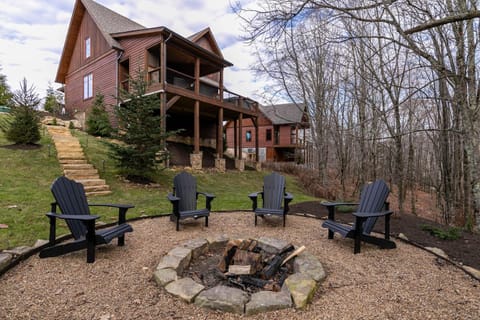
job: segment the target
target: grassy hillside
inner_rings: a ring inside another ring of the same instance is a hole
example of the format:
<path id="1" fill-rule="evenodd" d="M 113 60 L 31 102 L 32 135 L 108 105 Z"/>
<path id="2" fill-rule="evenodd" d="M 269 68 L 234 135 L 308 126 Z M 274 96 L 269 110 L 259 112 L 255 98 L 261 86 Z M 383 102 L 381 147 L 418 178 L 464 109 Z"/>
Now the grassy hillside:
<path id="1" fill-rule="evenodd" d="M 52 197 L 48 188 L 56 177 L 62 174 L 52 142 L 44 133 L 39 147 L 26 150 L 13 148 L 0 132 L 0 224 L 7 224 L 9 229 L 0 229 L 0 249 L 10 248 L 22 245 L 32 245 L 38 239 L 48 239 L 48 220 L 45 215 L 49 210 Z M 166 194 L 171 190 L 173 176 L 179 172 L 172 169 L 162 170 L 155 178 L 155 184 L 147 186 L 127 183 L 118 176 L 114 165 L 100 139 L 89 136 L 77 130 L 74 134 L 78 137 L 90 162 L 96 166 L 113 191 L 112 195 L 90 198 L 91 203 L 131 203 L 137 207 L 129 211 L 128 218 L 144 215 L 155 215 L 168 214 L 172 208 L 166 198 Z M 199 189 L 215 194 L 216 198 L 212 203 L 213 211 L 232 210 L 248 210 L 252 208 L 247 195 L 262 188 L 262 176 L 270 172 L 245 171 L 241 173 L 236 171 L 230 171 L 226 173 L 206 172 L 193 173 L 197 178 Z M 287 176 L 287 189 L 296 196 L 293 203 L 315 199 L 304 193 L 294 177 Z M 118 213 L 114 210 L 96 208 L 93 212 L 100 215 L 103 222 L 114 222 Z M 61 224 L 57 234 L 67 233 L 67 229 Z"/>

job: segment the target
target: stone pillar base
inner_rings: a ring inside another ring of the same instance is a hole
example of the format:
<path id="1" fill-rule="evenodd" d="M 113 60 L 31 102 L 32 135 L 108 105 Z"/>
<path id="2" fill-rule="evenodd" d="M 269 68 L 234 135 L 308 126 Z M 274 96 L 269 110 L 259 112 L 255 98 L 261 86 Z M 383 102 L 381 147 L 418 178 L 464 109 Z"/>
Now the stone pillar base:
<path id="1" fill-rule="evenodd" d="M 190 160 L 191 166 L 193 170 L 202 170 L 202 163 L 203 153 L 201 152 L 199 153 L 194 153 L 190 154 Z"/>
<path id="2" fill-rule="evenodd" d="M 240 171 L 244 171 L 245 169 L 245 160 L 243 159 L 235 159 L 235 168 L 239 170 Z"/>
<path id="3" fill-rule="evenodd" d="M 215 168 L 216 168 L 218 172 L 225 173 L 226 169 L 226 159 L 222 158 L 216 158 L 215 161 Z"/>

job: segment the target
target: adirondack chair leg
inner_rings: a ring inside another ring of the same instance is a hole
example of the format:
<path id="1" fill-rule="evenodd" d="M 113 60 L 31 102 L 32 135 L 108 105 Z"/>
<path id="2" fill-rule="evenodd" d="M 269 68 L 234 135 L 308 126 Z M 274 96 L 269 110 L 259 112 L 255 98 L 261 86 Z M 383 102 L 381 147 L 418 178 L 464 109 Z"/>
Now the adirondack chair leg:
<path id="1" fill-rule="evenodd" d="M 124 246 L 125 242 L 125 236 L 122 236 L 118 237 L 118 246 Z"/>
<path id="2" fill-rule="evenodd" d="M 208 227 L 208 216 L 205 216 L 205 226 Z"/>
<path id="3" fill-rule="evenodd" d="M 95 230 L 94 221 L 90 221 L 87 226 L 86 241 L 87 239 L 87 263 L 93 263 L 95 260 Z"/>
<path id="4" fill-rule="evenodd" d="M 179 217 L 176 217 L 176 231 L 179 231 L 179 221 L 180 221 Z"/>
<path id="5" fill-rule="evenodd" d="M 328 212 L 328 219 L 332 221 L 334 221 L 335 211 L 335 206 L 327 206 Z M 334 231 L 329 229 L 328 232 L 328 239 L 333 239 L 334 237 Z"/>
<path id="6" fill-rule="evenodd" d="M 360 253 L 361 249 L 361 237 L 363 233 L 363 225 L 364 219 L 358 218 L 358 216 L 355 220 L 354 242 L 354 254 Z"/>
<path id="7" fill-rule="evenodd" d="M 385 238 L 386 240 L 390 240 L 390 215 L 386 215 L 385 218 Z"/>
<path id="8" fill-rule="evenodd" d="M 286 223 L 286 214 L 283 214 L 283 227 L 285 227 Z"/>
<path id="9" fill-rule="evenodd" d="M 50 227 L 49 242 L 49 246 L 51 246 L 55 245 L 56 241 L 56 221 L 55 217 L 49 217 Z"/>
<path id="10" fill-rule="evenodd" d="M 256 213 L 254 219 L 255 217 L 255 224 L 253 225 L 257 226 L 257 216 Z"/>

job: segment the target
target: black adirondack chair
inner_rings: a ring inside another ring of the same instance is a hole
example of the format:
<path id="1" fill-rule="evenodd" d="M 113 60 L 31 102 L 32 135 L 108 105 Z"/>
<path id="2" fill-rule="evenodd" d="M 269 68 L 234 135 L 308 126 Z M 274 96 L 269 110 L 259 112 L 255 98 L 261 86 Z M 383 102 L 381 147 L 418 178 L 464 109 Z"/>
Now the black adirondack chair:
<path id="1" fill-rule="evenodd" d="M 113 238 L 118 238 L 118 246 L 123 246 L 125 239 L 125 233 L 134 231 L 132 227 L 126 223 L 126 214 L 127 210 L 134 207 L 133 205 L 113 204 L 88 204 L 83 185 L 67 178 L 62 176 L 56 179 L 51 187 L 51 191 L 56 201 L 51 204 L 51 212 L 46 214 L 50 221 L 50 226 L 49 245 L 39 253 L 41 258 L 52 257 L 87 248 L 87 263 L 93 263 L 95 260 L 95 245 L 108 244 Z M 110 228 L 95 230 L 95 221 L 99 216 L 90 214 L 90 208 L 88 208 L 94 206 L 118 208 L 119 212 L 118 224 Z M 56 219 L 64 219 L 66 222 L 72 234 L 74 241 L 63 244 L 56 244 Z M 57 206 L 61 209 L 61 214 L 57 214 Z"/>
<path id="2" fill-rule="evenodd" d="M 328 219 L 321 226 L 328 229 L 328 238 L 333 239 L 335 231 L 345 237 L 354 239 L 354 253 L 360 253 L 360 245 L 362 241 L 376 245 L 383 249 L 391 249 L 396 248 L 396 244 L 390 240 L 390 217 L 393 212 L 389 210 L 388 202 L 386 202 L 389 193 L 389 189 L 383 180 L 378 180 L 365 186 L 362 191 L 359 203 L 334 203 L 326 202 L 321 204 L 328 208 Z M 336 207 L 342 205 L 358 205 L 357 211 L 352 214 L 355 216 L 355 222 L 353 226 L 342 224 L 335 221 L 335 215 Z M 383 216 L 385 219 L 385 234 L 384 239 L 376 237 L 370 235 L 378 218 Z"/>
<path id="3" fill-rule="evenodd" d="M 255 227 L 257 224 L 257 217 L 259 216 L 263 218 L 266 215 L 282 216 L 283 220 L 283 227 L 285 227 L 286 216 L 289 210 L 289 203 L 293 200 L 293 196 L 289 193 L 285 191 L 285 177 L 275 172 L 264 177 L 263 191 L 249 194 L 248 196 L 252 201 L 252 209 L 255 214 Z M 259 193 L 262 197 L 263 202 L 261 208 L 258 207 L 257 200 Z"/>
<path id="4" fill-rule="evenodd" d="M 182 172 L 174 177 L 173 184 L 173 192 L 167 195 L 168 200 L 172 203 L 172 214 L 170 217 L 172 221 L 176 221 L 176 231 L 179 231 L 179 223 L 181 219 L 192 218 L 196 219 L 204 217 L 205 219 L 205 226 L 208 227 L 208 219 L 211 209 L 211 203 L 215 196 L 215 195 L 203 192 L 198 192 L 197 187 L 196 178 L 186 172 Z M 205 196 L 206 202 L 204 209 L 197 209 L 197 202 L 199 194 Z"/>

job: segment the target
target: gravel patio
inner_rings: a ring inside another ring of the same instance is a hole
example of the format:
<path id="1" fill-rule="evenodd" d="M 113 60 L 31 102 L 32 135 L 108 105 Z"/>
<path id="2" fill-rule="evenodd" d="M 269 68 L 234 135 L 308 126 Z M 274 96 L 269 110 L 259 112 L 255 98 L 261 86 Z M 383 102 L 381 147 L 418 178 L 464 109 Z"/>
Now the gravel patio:
<path id="1" fill-rule="evenodd" d="M 352 240 L 336 238 L 329 242 L 320 220 L 299 216 L 288 216 L 286 228 L 282 228 L 280 220 L 261 220 L 256 228 L 253 224 L 253 214 L 249 212 L 230 213 L 211 213 L 208 229 L 204 227 L 203 220 L 186 221 L 177 233 L 173 223 L 167 217 L 131 222 L 135 232 L 126 235 L 126 247 L 120 248 L 113 244 L 98 248 L 95 264 L 85 264 L 86 252 L 82 251 L 55 258 L 41 259 L 36 255 L 29 258 L 10 270 L 0 278 L 0 319 L 178 319 L 242 319 L 246 316 L 208 310 L 178 300 L 157 285 L 153 279 L 153 273 L 162 256 L 180 243 L 191 239 L 222 235 L 238 238 L 271 237 L 287 240 L 296 246 L 303 245 L 322 262 L 327 274 L 326 280 L 320 284 L 312 301 L 305 310 L 287 309 L 260 314 L 250 317 L 257 319 L 478 319 L 480 307 L 480 284 L 460 269 L 428 252 L 397 240 L 397 250 L 380 250 L 376 247 L 362 244 L 362 254 L 353 255 Z"/>

